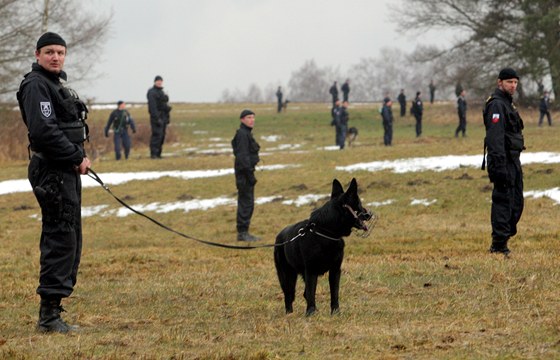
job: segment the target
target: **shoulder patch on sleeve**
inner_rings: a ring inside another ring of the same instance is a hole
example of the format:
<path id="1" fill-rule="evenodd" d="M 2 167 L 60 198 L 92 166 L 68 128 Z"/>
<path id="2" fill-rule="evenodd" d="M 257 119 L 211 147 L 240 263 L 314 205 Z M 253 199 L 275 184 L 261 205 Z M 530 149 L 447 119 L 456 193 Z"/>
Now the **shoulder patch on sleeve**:
<path id="1" fill-rule="evenodd" d="M 495 112 L 492 116 L 492 123 L 498 123 L 500 119 L 500 114 L 496 113 Z"/>
<path id="2" fill-rule="evenodd" d="M 50 117 L 50 116 L 52 113 L 51 103 L 49 102 L 40 102 L 40 106 L 41 112 L 45 117 Z"/>

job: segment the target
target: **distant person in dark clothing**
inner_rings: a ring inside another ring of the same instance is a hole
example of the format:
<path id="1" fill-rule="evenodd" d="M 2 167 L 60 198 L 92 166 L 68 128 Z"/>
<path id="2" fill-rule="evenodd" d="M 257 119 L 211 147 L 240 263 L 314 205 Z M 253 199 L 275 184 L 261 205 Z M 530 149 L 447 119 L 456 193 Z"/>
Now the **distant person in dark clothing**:
<path id="1" fill-rule="evenodd" d="M 118 101 L 117 105 L 117 109 L 112 112 L 109 117 L 104 130 L 105 137 L 109 137 L 109 129 L 113 126 L 114 140 L 114 145 L 116 160 L 121 160 L 121 144 L 124 149 L 124 153 L 125 159 L 128 159 L 131 147 L 131 140 L 128 131 L 128 127 L 130 126 L 134 134 L 136 130 L 134 121 L 130 114 L 126 109 L 126 103 L 123 101 Z"/>
<path id="2" fill-rule="evenodd" d="M 517 233 L 517 224 L 521 217 L 524 205 L 523 190 L 523 177 L 520 154 L 524 149 L 523 122 L 513 102 L 513 96 L 518 86 L 519 78 L 514 69 L 506 68 L 500 71 L 496 89 L 486 102 L 483 114 L 483 118 L 486 130 L 486 136 L 484 141 L 485 153 L 487 148 L 488 177 L 493 184 L 491 215 L 492 235 L 491 253 L 501 253 L 509 256 L 508 240 Z M 482 169 L 486 168 L 483 161 Z"/>
<path id="3" fill-rule="evenodd" d="M 336 143 L 340 148 L 341 150 L 344 149 L 347 130 L 349 118 L 349 114 L 347 110 L 349 104 L 347 101 L 343 101 L 342 106 L 339 111 L 338 115 L 338 119 L 335 124 L 336 128 L 336 134 L 337 134 L 336 138 L 337 142 Z"/>
<path id="4" fill-rule="evenodd" d="M 430 99 L 430 103 L 433 104 L 435 96 L 436 87 L 433 82 L 433 80 L 432 80 L 429 85 Z"/>
<path id="5" fill-rule="evenodd" d="M 382 120 L 384 131 L 384 146 L 392 146 L 393 128 L 393 121 L 392 106 L 392 102 L 390 98 L 386 97 L 383 102 L 383 106 L 381 112 Z"/>
<path id="6" fill-rule="evenodd" d="M 544 116 L 546 116 L 548 121 L 548 126 L 552 126 L 551 114 L 550 113 L 549 108 L 550 100 L 548 91 L 544 91 L 543 95 L 541 99 L 539 107 L 540 113 L 538 124 L 538 126 L 542 126 Z"/>
<path id="7" fill-rule="evenodd" d="M 332 119 L 331 122 L 331 126 L 335 126 L 338 120 L 339 113 L 340 109 L 340 100 L 336 100 L 334 105 L 331 110 L 331 115 Z"/>
<path id="8" fill-rule="evenodd" d="M 343 101 L 349 101 L 349 97 L 350 87 L 349 85 L 350 81 L 348 78 L 342 86 L 341 85 L 341 90 L 343 94 Z"/>
<path id="9" fill-rule="evenodd" d="M 335 81 L 331 87 L 330 86 L 329 93 L 330 93 L 332 97 L 332 101 L 333 107 L 338 99 L 338 91 L 337 82 Z"/>
<path id="10" fill-rule="evenodd" d="M 400 105 L 400 116 L 403 117 L 406 115 L 406 97 L 404 93 L 404 89 L 401 89 L 401 90 L 397 98 Z"/>
<path id="11" fill-rule="evenodd" d="M 162 148 L 165 138 L 166 128 L 170 121 L 170 116 L 171 106 L 168 105 L 169 99 L 168 95 L 163 90 L 163 78 L 159 75 L 155 77 L 153 87 L 149 89 L 147 94 L 148 104 L 148 108 L 150 116 L 150 123 L 152 131 L 150 142 L 150 157 L 153 159 L 161 159 Z"/>
<path id="12" fill-rule="evenodd" d="M 242 241 L 251 242 L 260 240 L 260 238 L 249 233 L 249 229 L 252 216 L 254 209 L 254 188 L 257 181 L 254 174 L 256 165 L 259 161 L 259 153 L 260 147 L 254 138 L 252 132 L 255 121 L 255 114 L 250 110 L 243 110 L 240 115 L 240 126 L 231 142 L 235 159 L 234 166 L 236 185 L 238 191 L 237 224 L 237 240 Z"/>
<path id="13" fill-rule="evenodd" d="M 277 113 L 279 113 L 282 111 L 283 105 L 283 95 L 281 87 L 279 86 L 276 93 L 277 101 Z"/>
<path id="14" fill-rule="evenodd" d="M 459 124 L 455 132 L 455 137 L 458 137 L 460 131 L 461 133 L 462 131 L 462 136 L 465 137 L 466 135 L 466 127 L 467 119 L 466 121 L 467 107 L 467 103 L 465 97 L 466 93 L 467 92 L 463 89 L 458 97 L 457 102 L 457 107 L 459 120 Z"/>
<path id="15" fill-rule="evenodd" d="M 416 123 L 416 136 L 420 138 L 422 131 L 422 125 L 423 107 L 423 103 L 421 99 L 421 93 L 422 92 L 418 91 L 415 98 L 412 103 L 411 112 L 414 117 L 415 117 Z"/>

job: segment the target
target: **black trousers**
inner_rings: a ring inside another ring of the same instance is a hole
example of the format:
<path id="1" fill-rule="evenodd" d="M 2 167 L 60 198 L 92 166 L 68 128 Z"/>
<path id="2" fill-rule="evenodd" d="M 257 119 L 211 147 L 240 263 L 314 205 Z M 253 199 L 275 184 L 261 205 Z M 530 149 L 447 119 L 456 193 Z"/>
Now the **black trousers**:
<path id="1" fill-rule="evenodd" d="M 150 123 L 152 132 L 150 140 L 150 153 L 151 157 L 161 157 L 163 143 L 164 143 L 166 131 L 167 123 L 163 122 L 153 121 L 153 119 Z"/>
<path id="2" fill-rule="evenodd" d="M 541 109 L 538 124 L 540 126 L 542 126 L 543 120 L 545 116 L 547 117 L 548 125 L 551 126 L 552 124 L 551 115 L 549 111 L 542 111 Z"/>
<path id="3" fill-rule="evenodd" d="M 254 209 L 254 184 L 251 184 L 250 179 L 254 179 L 254 176 L 247 176 L 247 174 L 236 172 L 236 184 L 238 192 L 237 211 L 237 225 L 236 225 L 238 233 L 249 231 L 250 224 Z"/>
<path id="4" fill-rule="evenodd" d="M 384 145 L 387 146 L 391 145 L 392 144 L 393 130 L 392 123 L 387 122 L 383 122 L 384 132 Z"/>
<path id="5" fill-rule="evenodd" d="M 39 285 L 36 292 L 43 298 L 61 298 L 70 296 L 76 283 L 82 248 L 81 207 L 81 181 L 80 176 L 71 166 L 57 167 L 34 155 L 28 167 L 28 177 L 42 212 L 42 230 L 40 240 L 40 268 Z"/>
<path id="6" fill-rule="evenodd" d="M 422 115 L 414 114 L 416 121 L 416 125 L 415 127 L 416 131 L 416 135 L 417 137 L 421 136 L 422 130 Z"/>
<path id="7" fill-rule="evenodd" d="M 494 184 L 492 196 L 491 221 L 492 227 L 492 237 L 495 242 L 501 243 L 505 242 L 517 233 L 517 225 L 521 217 L 524 208 L 523 187 L 523 176 L 519 158 L 519 154 L 511 156 L 508 160 L 507 167 L 508 175 L 511 180 L 509 184 Z"/>
<path id="8" fill-rule="evenodd" d="M 466 117 L 459 115 L 459 123 L 457 128 L 456 129 L 455 134 L 456 138 L 458 136 L 459 132 L 463 132 L 462 133 L 463 138 L 466 134 Z"/>
<path id="9" fill-rule="evenodd" d="M 403 117 L 406 115 L 406 103 L 400 103 L 400 116 Z"/>

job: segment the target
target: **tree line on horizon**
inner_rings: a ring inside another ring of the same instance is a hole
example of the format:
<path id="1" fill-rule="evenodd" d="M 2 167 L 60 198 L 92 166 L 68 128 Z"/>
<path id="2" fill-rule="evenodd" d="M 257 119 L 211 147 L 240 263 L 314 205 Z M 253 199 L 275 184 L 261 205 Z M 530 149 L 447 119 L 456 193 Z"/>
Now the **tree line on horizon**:
<path id="1" fill-rule="evenodd" d="M 356 63 L 343 71 L 338 67 L 320 66 L 312 59 L 307 60 L 300 68 L 295 70 L 286 84 L 269 84 L 262 88 L 254 82 L 245 90 L 225 88 L 219 100 L 223 102 L 268 102 L 276 100 L 275 94 L 278 86 L 282 86 L 285 99 L 292 101 L 329 101 L 330 97 L 328 90 L 335 80 L 340 85 L 348 78 L 351 82 L 351 101 L 377 101 L 388 95 L 394 98 L 403 87 L 408 98 L 412 98 L 416 91 L 428 92 L 428 85 L 432 79 L 437 87 L 436 99 L 453 99 L 457 84 L 468 90 L 470 97 L 485 97 L 492 89 L 500 69 L 507 66 L 515 68 L 521 76 L 521 85 L 518 90 L 520 102 L 533 102 L 544 88 L 554 95 L 560 93 L 560 4 L 555 0 L 404 0 L 393 7 L 392 17 L 403 34 L 420 35 L 427 31 L 450 31 L 456 35 L 451 45 L 444 47 L 433 45 L 420 45 L 408 53 L 398 49 L 383 49 L 377 57 L 358 59 Z M 78 0 L 0 0 L 0 99 L 13 98 L 23 74 L 29 71 L 29 61 L 39 34 L 52 29 L 63 33 L 74 60 L 68 67 L 74 81 L 95 81 L 98 53 L 107 39 L 114 14 L 94 14 Z M 91 56 L 91 47 L 96 47 L 96 56 Z"/>

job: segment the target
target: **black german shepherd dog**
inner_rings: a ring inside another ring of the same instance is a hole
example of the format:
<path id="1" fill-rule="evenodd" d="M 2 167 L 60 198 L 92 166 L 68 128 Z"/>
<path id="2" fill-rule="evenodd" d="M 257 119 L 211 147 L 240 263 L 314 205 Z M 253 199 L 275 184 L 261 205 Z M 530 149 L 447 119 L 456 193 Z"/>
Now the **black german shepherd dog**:
<path id="1" fill-rule="evenodd" d="M 306 315 L 310 317 L 316 310 L 315 297 L 318 277 L 329 271 L 329 281 L 331 300 L 331 315 L 339 312 L 339 285 L 345 244 L 342 237 L 349 236 L 353 227 L 368 232 L 367 222 L 372 220 L 372 214 L 363 208 L 358 193 L 357 183 L 354 178 L 345 193 L 340 181 L 333 179 L 331 199 L 321 207 L 313 211 L 308 219 L 286 227 L 276 237 L 276 246 L 274 250 L 274 258 L 278 277 L 284 296 L 285 307 L 286 313 L 292 313 L 297 279 L 298 274 L 302 275 L 305 285 L 304 297 L 307 303 Z"/>

